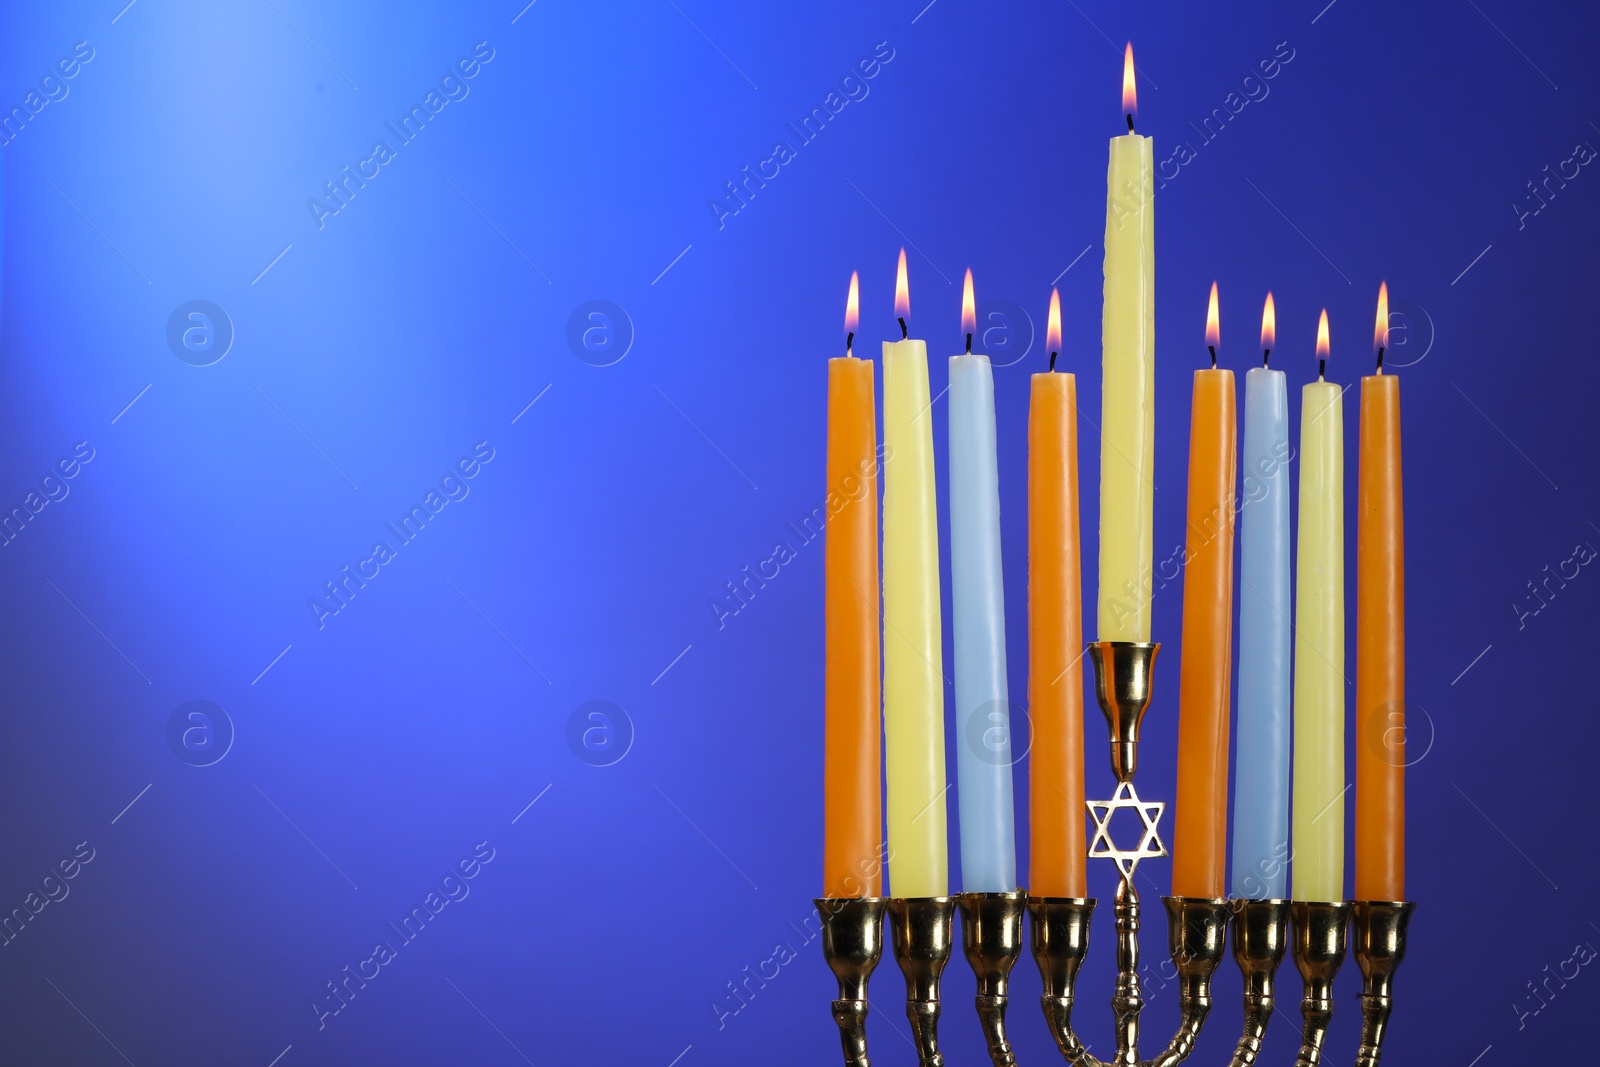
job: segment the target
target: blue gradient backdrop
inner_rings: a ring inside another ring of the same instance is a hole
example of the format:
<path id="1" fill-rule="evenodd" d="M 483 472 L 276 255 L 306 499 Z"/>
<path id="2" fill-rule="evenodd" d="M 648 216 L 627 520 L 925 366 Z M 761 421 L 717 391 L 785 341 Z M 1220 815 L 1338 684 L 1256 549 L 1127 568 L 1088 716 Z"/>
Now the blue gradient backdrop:
<path id="1" fill-rule="evenodd" d="M 1132 38 L 1142 72 L 1140 125 L 1165 161 L 1159 208 L 1157 560 L 1181 543 L 1188 401 L 1209 282 L 1221 281 L 1224 366 L 1252 366 L 1261 297 L 1274 290 L 1292 396 L 1311 375 L 1316 311 L 1330 310 L 1336 381 L 1367 371 L 1374 292 L 1389 280 L 1405 409 L 1411 734 L 1409 895 L 1420 901 L 1387 1063 L 1495 1066 L 1570 1051 L 1600 989 L 1581 961 L 1597 946 L 1592 651 L 1598 637 L 1595 389 L 1597 15 L 1586 5 L 1348 0 L 1224 5 L 937 3 L 738 5 L 696 0 L 378 5 L 294 0 L 7 4 L 0 19 L 4 258 L 0 503 L 13 517 L 0 558 L 0 754 L 0 1061 L 22 1064 L 821 1064 L 838 1057 L 829 978 L 804 924 L 820 883 L 822 551 L 790 528 L 822 501 L 824 358 L 838 353 L 846 278 L 863 271 L 863 353 L 890 334 L 893 257 L 909 247 L 915 331 L 941 356 L 958 350 L 958 279 L 973 267 L 996 369 L 1012 693 L 1025 694 L 1025 403 L 1051 280 L 1062 286 L 1066 354 L 1095 413 L 1105 140 L 1117 132 L 1121 45 Z M 1163 656 L 1140 780 L 1146 795 L 1172 795 L 1181 583 L 1167 582 L 1154 603 Z M 893 964 L 879 969 L 870 1038 L 882 1064 L 912 1064 Z M 944 1036 L 952 1064 L 981 1060 L 969 970 L 949 968 Z M 1112 940 L 1101 926 L 1083 978 L 1081 1032 L 1107 1044 Z M 1023 1063 L 1051 1062 L 1031 961 L 1018 965 L 1013 1030 Z M 877 73 L 810 144 L 787 130 L 876 52 Z M 1221 1062 L 1236 1038 L 1238 976 L 1228 964 L 1197 1062 Z M 796 154 L 733 215 L 709 205 L 782 138 Z M 796 556 L 733 614 L 712 606 L 784 540 Z M 1147 1029 L 1165 1035 L 1177 998 L 1152 927 Z M 1288 969 L 1266 1061 L 1290 1062 L 1299 983 Z M 1354 1055 L 1354 964 L 1341 977 L 1332 1061 Z M 446 102 L 409 144 L 387 130 L 432 90 Z M 1096 442 L 1085 433 L 1085 557 L 1094 560 Z M 348 565 L 377 575 L 319 613 L 309 606 Z M 388 530 L 433 490 L 440 509 L 409 544 Z M 377 172 L 337 210 L 323 191 L 345 165 Z M 1207 140 L 1198 127 L 1234 93 L 1255 95 Z M 1140 868 L 1151 901 L 1170 877 L 1161 860 Z M 1089 760 L 1091 796 L 1111 789 L 1103 759 Z M 471 79 L 440 81 L 478 47 Z M 410 942 L 388 927 L 422 907 Z M 181 308 L 210 300 L 210 332 Z"/>

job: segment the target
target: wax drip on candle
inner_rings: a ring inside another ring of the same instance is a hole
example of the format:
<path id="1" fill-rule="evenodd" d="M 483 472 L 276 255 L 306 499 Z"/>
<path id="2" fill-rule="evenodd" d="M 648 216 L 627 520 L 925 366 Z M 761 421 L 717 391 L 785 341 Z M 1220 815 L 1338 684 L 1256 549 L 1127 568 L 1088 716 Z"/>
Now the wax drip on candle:
<path id="1" fill-rule="evenodd" d="M 1050 300 L 1047 321 L 1047 348 L 1049 352 L 1049 371 L 1054 373 L 1057 356 L 1061 347 L 1061 329 L 1059 292 L 1053 287 Z"/>
<path id="2" fill-rule="evenodd" d="M 853 358 L 853 340 L 859 317 L 859 284 L 857 272 L 853 271 L 851 277 L 848 291 L 845 324 L 847 339 L 847 358 Z"/>
<path id="3" fill-rule="evenodd" d="M 1270 352 L 1275 340 L 1275 308 L 1273 294 L 1269 291 L 1265 299 L 1262 316 L 1261 337 L 1261 345 L 1263 349 L 1263 368 L 1268 368 Z"/>
<path id="4" fill-rule="evenodd" d="M 1374 342 L 1376 349 L 1376 374 L 1383 374 L 1383 359 L 1388 340 L 1389 324 L 1388 297 L 1386 281 L 1380 283 L 1376 317 Z"/>
<path id="5" fill-rule="evenodd" d="M 1127 42 L 1125 49 L 1122 97 L 1123 110 L 1125 114 L 1130 135 L 1135 132 L 1135 119 L 1137 108 L 1133 56 L 1131 42 Z"/>
<path id="6" fill-rule="evenodd" d="M 1324 379 L 1327 360 L 1330 352 L 1328 319 L 1326 309 L 1323 309 L 1319 319 L 1316 349 L 1319 364 L 1318 377 L 1319 382 Z"/>
<path id="7" fill-rule="evenodd" d="M 902 340 L 908 338 L 909 294 L 906 253 L 903 247 L 899 253 L 896 278 L 895 299 L 895 310 L 898 322 L 902 332 Z"/>
<path id="8" fill-rule="evenodd" d="M 1217 366 L 1216 348 L 1220 341 L 1219 311 L 1218 304 L 1218 287 L 1217 282 L 1213 281 L 1209 296 L 1205 333 L 1207 345 L 1211 361 L 1211 367 L 1214 371 Z"/>
<path id="9" fill-rule="evenodd" d="M 962 328 L 966 338 L 966 346 L 965 351 L 967 355 L 972 355 L 972 343 L 976 325 L 975 304 L 972 273 L 969 267 L 964 276 L 961 318 Z"/>

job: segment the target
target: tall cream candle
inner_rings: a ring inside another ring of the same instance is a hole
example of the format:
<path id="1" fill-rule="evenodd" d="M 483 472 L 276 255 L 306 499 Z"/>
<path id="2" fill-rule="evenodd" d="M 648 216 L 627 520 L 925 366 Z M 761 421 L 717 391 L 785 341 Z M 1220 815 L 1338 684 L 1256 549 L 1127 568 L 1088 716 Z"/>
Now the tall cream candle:
<path id="1" fill-rule="evenodd" d="M 1149 642 L 1152 546 L 1154 408 L 1154 305 L 1153 161 L 1152 139 L 1132 132 L 1135 109 L 1134 70 L 1130 43 L 1125 53 L 1123 101 L 1130 133 L 1110 140 L 1104 250 L 1102 407 L 1100 431 L 1100 502 L 1098 639 Z"/>
<path id="2" fill-rule="evenodd" d="M 944 896 L 948 889 L 948 855 L 938 543 L 932 444 L 932 421 L 926 344 L 920 339 L 883 342 L 885 466 L 883 472 L 884 724 L 886 744 L 890 893 L 901 898 Z M 908 333 L 909 302 L 905 254 L 902 248 L 897 269 L 896 310 L 903 335 Z"/>
<path id="3" fill-rule="evenodd" d="M 1318 329 L 1319 380 L 1303 386 L 1295 613 L 1292 897 L 1304 901 L 1343 901 L 1345 756 L 1344 745 L 1345 654 L 1343 484 L 1343 409 L 1341 388 L 1322 377 L 1329 351 L 1327 314 L 1323 310 Z"/>

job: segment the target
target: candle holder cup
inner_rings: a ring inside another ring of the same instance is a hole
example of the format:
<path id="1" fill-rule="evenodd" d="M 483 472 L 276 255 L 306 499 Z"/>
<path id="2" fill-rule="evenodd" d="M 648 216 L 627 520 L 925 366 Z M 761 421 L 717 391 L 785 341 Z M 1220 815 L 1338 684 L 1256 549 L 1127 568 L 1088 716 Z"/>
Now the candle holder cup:
<path id="1" fill-rule="evenodd" d="M 1232 1061 L 1235 1067 L 1247 1067 L 1255 1063 L 1261 1051 L 1267 1027 L 1275 1008 L 1275 975 L 1286 953 L 1290 901 L 1282 899 L 1244 899 L 1233 902 L 1233 956 L 1243 979 L 1243 1006 L 1244 1026 Z"/>
<path id="2" fill-rule="evenodd" d="M 992 1062 L 998 1067 L 1016 1064 L 1005 1029 L 1009 973 L 1021 951 L 1023 912 L 1032 919 L 1031 948 L 1043 982 L 1042 1012 L 1060 1053 L 1072 1067 L 1175 1067 L 1190 1055 L 1211 1009 L 1211 979 L 1225 952 L 1228 927 L 1233 929 L 1232 954 L 1243 978 L 1243 1027 L 1230 1067 L 1255 1067 L 1276 1002 L 1275 976 L 1286 954 L 1291 954 L 1303 980 L 1302 1032 L 1296 1067 L 1319 1067 L 1334 1006 L 1333 983 L 1351 941 L 1363 977 L 1361 1039 L 1355 1067 L 1378 1067 L 1393 1005 L 1393 975 L 1404 956 L 1413 903 L 1394 901 L 1295 902 L 1167 896 L 1168 948 L 1178 979 L 1180 1021 L 1168 1045 L 1151 1060 L 1138 1058 L 1139 1022 L 1144 1003 L 1139 974 L 1140 903 L 1133 876 L 1140 859 L 1166 855 L 1157 831 L 1164 804 L 1142 800 L 1134 788 L 1139 728 L 1151 698 L 1156 643 L 1094 642 L 1086 650 L 1094 667 L 1097 699 L 1106 718 L 1117 790 L 1111 800 L 1087 802 L 1095 826 L 1088 855 L 1113 859 L 1119 871 L 1114 903 L 1118 973 L 1111 1000 L 1117 1041 L 1114 1057 L 1103 1061 L 1091 1054 L 1071 1028 L 1077 977 L 1089 946 L 1094 899 L 1029 896 L 1023 892 L 960 894 L 963 949 L 978 978 L 977 1008 Z M 896 956 L 908 982 L 908 1014 L 916 1032 L 920 1067 L 940 1067 L 937 1044 L 938 982 L 950 944 L 949 912 L 934 904 L 949 897 L 891 902 Z M 834 1006 L 848 1065 L 866 1067 L 864 1028 L 866 974 L 863 920 L 859 916 L 841 932 L 863 945 L 840 966 L 829 943 L 825 914 L 824 949 L 840 981 L 840 999 Z M 1111 814 L 1125 808 L 1137 812 L 1144 828 L 1137 847 L 1120 849 L 1111 836 Z"/>
<path id="3" fill-rule="evenodd" d="M 821 898 L 814 901 L 821 921 L 821 940 L 825 958 L 838 983 L 838 998 L 832 1002 L 833 1017 L 839 1029 L 845 1067 L 870 1067 L 865 1027 L 869 1004 L 868 986 L 871 975 L 881 957 L 885 899 L 868 898 Z"/>
<path id="4" fill-rule="evenodd" d="M 1303 1020 L 1302 1043 L 1295 1067 L 1315 1067 L 1322 1062 L 1322 1047 L 1334 1010 L 1333 983 L 1345 957 L 1350 904 L 1346 902 L 1318 902 L 1294 901 L 1291 905 L 1294 962 L 1302 977 L 1303 987 L 1301 1010 Z"/>
<path id="5" fill-rule="evenodd" d="M 943 1058 L 938 1047 L 937 1025 L 940 1014 L 940 979 L 951 952 L 955 898 L 950 896 L 889 899 L 888 906 L 893 954 L 906 980 L 906 1010 L 920 1067 L 943 1067 Z"/>
<path id="6" fill-rule="evenodd" d="M 1363 989 L 1360 997 L 1363 1018 L 1361 1040 L 1355 1067 L 1378 1067 L 1392 1004 L 1392 976 L 1405 954 L 1407 930 L 1414 904 L 1409 902 L 1371 901 L 1356 901 L 1353 906 L 1353 940 L 1357 963 L 1363 976 Z"/>
<path id="7" fill-rule="evenodd" d="M 1070 1027 L 1077 974 L 1087 953 L 1092 916 L 1096 903 L 1094 899 L 1029 896 L 1027 904 L 1032 926 L 1032 952 L 1040 972 L 1043 988 L 1041 1005 L 1050 1032 L 1063 1056 L 1071 1063 L 1080 1063 L 1087 1052 Z"/>
<path id="8" fill-rule="evenodd" d="M 1023 950 L 1023 920 L 1027 900 L 1025 892 L 965 892 L 957 898 L 961 912 L 963 949 L 977 979 L 976 1005 L 993 1067 L 1014 1067 L 1016 1061 L 1007 1036 L 1005 1019 L 1009 998 L 1009 973 Z"/>

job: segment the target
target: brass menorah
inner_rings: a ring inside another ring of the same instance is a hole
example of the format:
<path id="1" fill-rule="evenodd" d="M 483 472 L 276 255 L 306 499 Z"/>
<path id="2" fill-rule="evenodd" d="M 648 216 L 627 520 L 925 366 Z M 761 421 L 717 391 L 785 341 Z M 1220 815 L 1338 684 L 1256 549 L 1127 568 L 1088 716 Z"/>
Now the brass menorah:
<path id="1" fill-rule="evenodd" d="M 1157 830 L 1164 803 L 1143 801 L 1134 788 L 1139 728 L 1149 704 L 1157 643 L 1095 642 L 1087 647 L 1095 672 L 1097 700 L 1106 718 L 1117 790 L 1110 800 L 1087 803 L 1096 824 L 1088 855 L 1111 859 L 1120 871 L 1114 900 L 1118 974 L 1111 1000 L 1117 1049 L 1109 1061 L 1092 1055 L 1071 1028 L 1076 979 L 1088 950 L 1095 899 L 1029 896 L 1026 892 L 961 894 L 955 897 L 818 900 L 825 956 L 839 983 L 839 998 L 832 1003 L 847 1067 L 870 1067 L 865 1031 L 868 980 L 882 954 L 884 915 L 890 916 L 892 951 L 907 981 L 907 1008 L 921 1067 L 943 1067 L 937 1032 L 940 978 L 952 947 L 955 910 L 961 911 L 961 946 L 977 978 L 976 1008 L 995 1067 L 1016 1065 L 1006 1028 L 1010 970 L 1022 954 L 1024 915 L 1031 917 L 1031 948 L 1043 982 L 1042 1011 L 1057 1047 L 1072 1067 L 1175 1067 L 1191 1053 L 1212 1006 L 1211 979 L 1224 954 L 1229 926 L 1233 929 L 1233 955 L 1244 979 L 1242 1032 L 1231 1061 L 1232 1067 L 1252 1067 L 1259 1059 L 1276 998 L 1275 975 L 1288 950 L 1302 978 L 1302 1033 L 1295 1067 L 1318 1067 L 1334 1010 L 1333 981 L 1347 954 L 1347 933 L 1353 928 L 1354 952 L 1363 977 L 1361 1038 L 1356 1067 L 1377 1067 L 1392 1008 L 1392 977 L 1403 957 L 1412 903 L 1396 901 L 1330 901 L 1165 897 L 1170 955 L 1177 974 L 1180 1022 L 1162 1053 L 1143 1061 L 1138 1054 L 1140 1015 L 1145 1004 L 1139 974 L 1140 903 L 1133 876 L 1140 858 L 1166 855 Z M 1140 816 L 1141 839 L 1133 849 L 1119 849 L 1111 836 L 1112 814 L 1130 808 Z"/>

